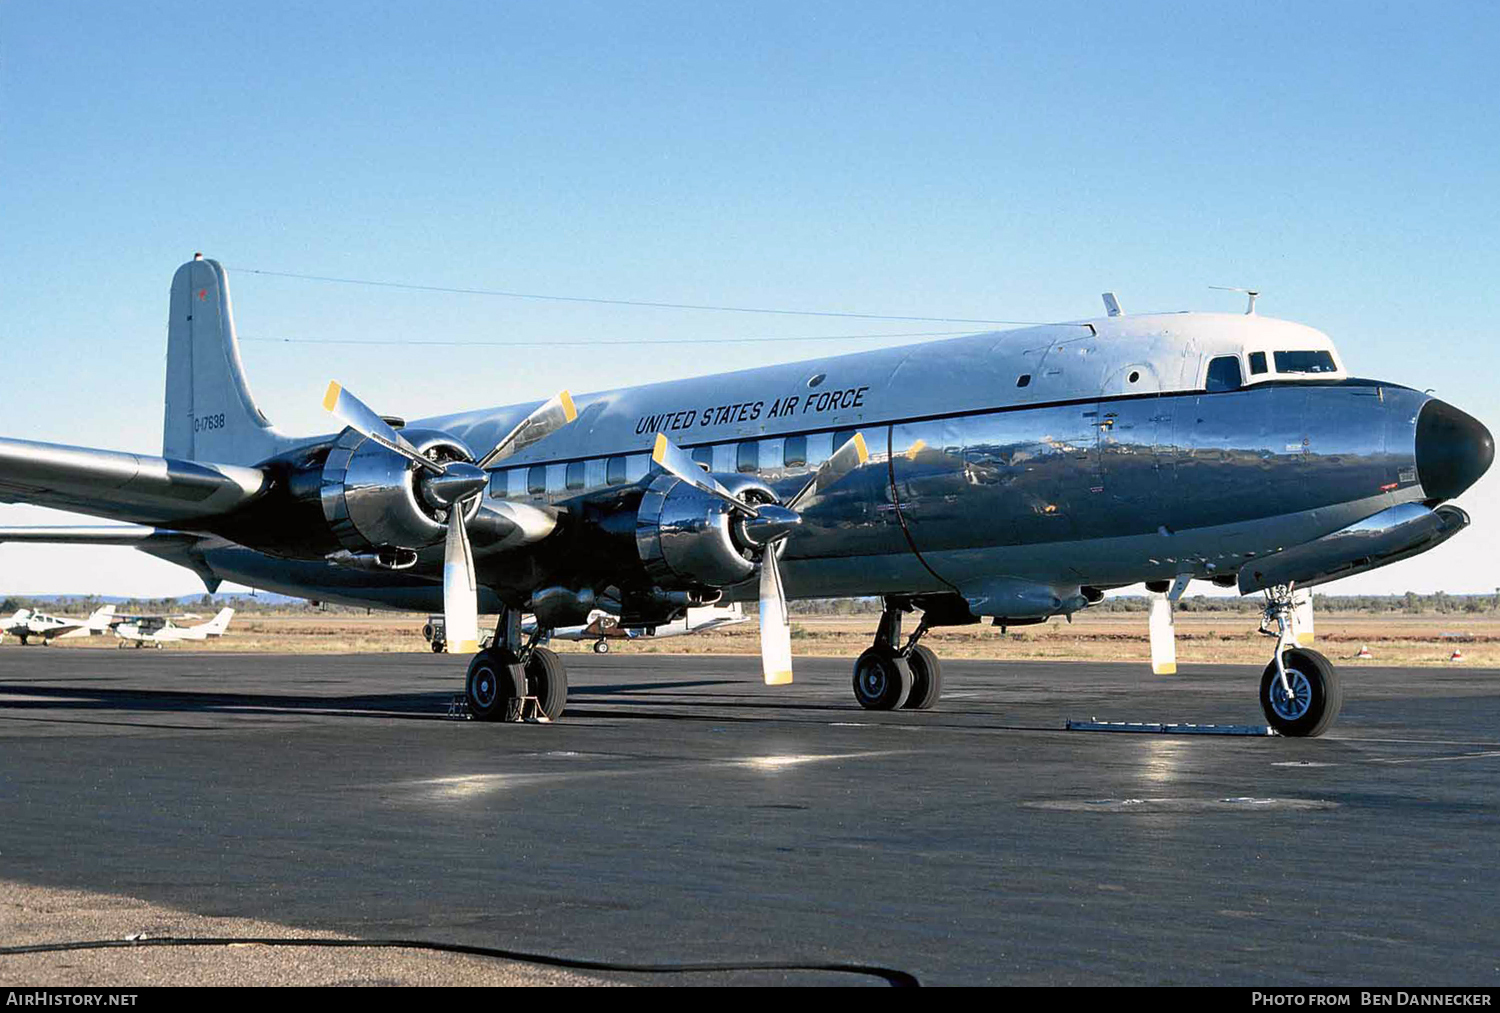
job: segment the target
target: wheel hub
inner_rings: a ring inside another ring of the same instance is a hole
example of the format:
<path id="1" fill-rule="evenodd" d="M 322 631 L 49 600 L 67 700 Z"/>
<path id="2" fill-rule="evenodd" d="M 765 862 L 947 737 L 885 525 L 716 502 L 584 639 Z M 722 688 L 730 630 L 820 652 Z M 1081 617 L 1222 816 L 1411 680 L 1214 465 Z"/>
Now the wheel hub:
<path id="1" fill-rule="evenodd" d="M 1278 716 L 1289 721 L 1297 720 L 1307 713 L 1311 705 L 1312 694 L 1310 681 L 1301 671 L 1289 668 L 1286 673 L 1290 694 L 1283 687 L 1280 680 L 1273 680 L 1269 688 L 1269 698 L 1271 706 Z"/>
<path id="2" fill-rule="evenodd" d="M 486 708 L 494 703 L 496 696 L 496 679 L 492 669 L 484 668 L 477 673 L 474 685 L 474 694 L 476 702 Z"/>

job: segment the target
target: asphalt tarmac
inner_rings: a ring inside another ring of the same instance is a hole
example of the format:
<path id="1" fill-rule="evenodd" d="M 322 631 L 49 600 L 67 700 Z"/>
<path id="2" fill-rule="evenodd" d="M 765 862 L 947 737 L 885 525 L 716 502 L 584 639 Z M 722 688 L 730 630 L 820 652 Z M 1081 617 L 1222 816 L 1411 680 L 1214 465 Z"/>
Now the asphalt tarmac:
<path id="1" fill-rule="evenodd" d="M 1263 725 L 1254 694 L 1259 672 L 1235 666 L 1186 666 L 1177 677 L 1153 677 L 1143 665 L 949 662 L 939 710 L 871 714 L 852 701 L 848 660 L 798 658 L 795 686 L 764 688 L 754 658 L 615 654 L 567 656 L 572 687 L 566 717 L 549 727 L 447 720 L 464 660 L 425 655 L 291 656 L 24 649 L 0 647 L 0 879 L 128 896 L 205 916 L 250 918 L 367 938 L 417 938 L 636 963 L 857 962 L 906 969 L 927 984 L 1495 985 L 1500 982 L 1500 671 L 1461 668 L 1407 670 L 1345 665 L 1345 711 L 1330 733 L 1317 740 L 1064 731 L 1067 719 Z M 860 982 L 829 973 L 746 972 L 614 977 L 628 982 Z"/>

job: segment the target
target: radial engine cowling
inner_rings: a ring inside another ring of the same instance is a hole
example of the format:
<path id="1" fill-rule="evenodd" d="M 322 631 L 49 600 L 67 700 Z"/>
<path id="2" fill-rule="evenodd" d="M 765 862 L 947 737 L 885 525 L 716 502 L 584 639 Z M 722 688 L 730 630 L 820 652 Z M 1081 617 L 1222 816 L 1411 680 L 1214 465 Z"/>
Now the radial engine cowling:
<path id="1" fill-rule="evenodd" d="M 339 437 L 322 467 L 321 502 L 324 516 L 341 545 L 354 552 L 386 546 L 418 548 L 442 542 L 446 534 L 447 509 L 423 496 L 422 469 L 389 449 L 348 428 Z M 407 428 L 401 434 L 420 452 L 438 461 L 474 461 L 474 455 L 462 442 L 442 432 Z M 479 509 L 481 497 L 475 496 L 466 507 L 465 520 L 472 520 Z"/>
<path id="2" fill-rule="evenodd" d="M 760 549 L 744 536 L 741 516 L 722 499 L 702 491 L 670 475 L 661 475 L 653 481 L 643 496 L 637 512 L 636 539 L 638 554 L 655 585 L 668 589 L 722 588 L 750 579 L 757 570 Z M 768 485 L 743 475 L 714 475 L 715 479 L 732 493 L 754 503 L 773 503 L 778 500 Z"/>

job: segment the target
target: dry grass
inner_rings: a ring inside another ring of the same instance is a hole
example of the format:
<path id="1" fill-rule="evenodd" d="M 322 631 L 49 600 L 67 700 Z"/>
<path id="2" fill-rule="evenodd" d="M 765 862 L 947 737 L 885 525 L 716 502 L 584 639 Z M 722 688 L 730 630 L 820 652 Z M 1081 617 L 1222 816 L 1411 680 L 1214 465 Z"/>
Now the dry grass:
<path id="1" fill-rule="evenodd" d="M 1360 613 L 1318 615 L 1316 647 L 1333 658 L 1351 661 L 1363 643 L 1375 657 L 1362 663 L 1376 665 L 1462 665 L 1500 668 L 1500 615 L 1375 615 Z M 1003 633 L 987 625 L 934 630 L 926 641 L 945 658 L 1148 661 L 1149 657 L 1145 614 L 1099 613 Z M 426 616 L 388 613 L 372 615 L 237 616 L 225 638 L 167 645 L 166 650 L 311 653 L 428 652 L 420 631 Z M 1183 613 L 1177 619 L 1178 657 L 1182 663 L 1262 664 L 1269 657 L 1270 641 L 1256 633 L 1253 616 Z M 800 617 L 793 620 L 793 652 L 805 656 L 855 657 L 868 644 L 875 625 L 874 615 L 851 617 Z M 611 643 L 614 650 L 633 653 L 756 654 L 760 648 L 755 620 L 741 625 L 686 637 Z M 48 649 L 114 649 L 114 638 L 61 639 Z M 553 646 L 564 652 L 588 651 L 592 645 L 559 642 Z M 1463 651 L 1463 662 L 1448 661 L 1455 647 Z M 6 646 L 14 650 L 17 642 L 7 637 Z"/>

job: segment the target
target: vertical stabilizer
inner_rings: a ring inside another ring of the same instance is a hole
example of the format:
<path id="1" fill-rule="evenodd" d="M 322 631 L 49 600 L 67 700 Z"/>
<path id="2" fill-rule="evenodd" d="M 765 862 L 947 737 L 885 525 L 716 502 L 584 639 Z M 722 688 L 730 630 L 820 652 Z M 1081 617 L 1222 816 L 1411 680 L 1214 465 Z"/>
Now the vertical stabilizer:
<path id="1" fill-rule="evenodd" d="M 219 612 L 212 620 L 196 628 L 211 636 L 218 636 L 223 634 L 226 630 L 230 620 L 234 614 L 235 609 L 226 607 Z"/>
<path id="2" fill-rule="evenodd" d="M 289 447 L 295 442 L 277 432 L 256 406 L 245 379 L 234 328 L 228 284 L 224 270 L 219 262 L 199 256 L 177 269 L 171 288 L 166 376 L 163 457 L 253 466 Z"/>

